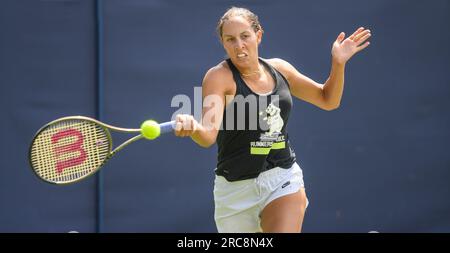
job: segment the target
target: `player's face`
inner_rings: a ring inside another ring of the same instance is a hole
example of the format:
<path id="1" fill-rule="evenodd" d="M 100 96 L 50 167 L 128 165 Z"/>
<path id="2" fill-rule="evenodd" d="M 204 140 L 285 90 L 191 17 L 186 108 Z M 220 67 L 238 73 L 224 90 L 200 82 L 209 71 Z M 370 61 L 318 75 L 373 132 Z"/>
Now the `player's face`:
<path id="1" fill-rule="evenodd" d="M 261 40 L 262 32 L 260 31 L 255 32 L 251 26 L 250 22 L 241 16 L 235 16 L 224 22 L 222 29 L 222 42 L 225 50 L 233 62 L 235 64 L 243 68 L 248 67 L 251 63 L 258 62 L 258 46 Z"/>

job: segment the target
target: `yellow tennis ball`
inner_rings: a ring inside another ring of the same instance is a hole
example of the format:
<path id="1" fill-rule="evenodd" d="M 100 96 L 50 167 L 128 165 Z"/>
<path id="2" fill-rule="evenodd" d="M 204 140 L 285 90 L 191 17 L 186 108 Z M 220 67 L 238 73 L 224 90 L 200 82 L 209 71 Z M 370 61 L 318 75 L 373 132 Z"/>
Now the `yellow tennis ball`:
<path id="1" fill-rule="evenodd" d="M 141 125 L 141 134 L 147 139 L 152 140 L 160 136 L 160 131 L 161 130 L 159 125 L 156 121 L 150 120 L 145 120 Z"/>

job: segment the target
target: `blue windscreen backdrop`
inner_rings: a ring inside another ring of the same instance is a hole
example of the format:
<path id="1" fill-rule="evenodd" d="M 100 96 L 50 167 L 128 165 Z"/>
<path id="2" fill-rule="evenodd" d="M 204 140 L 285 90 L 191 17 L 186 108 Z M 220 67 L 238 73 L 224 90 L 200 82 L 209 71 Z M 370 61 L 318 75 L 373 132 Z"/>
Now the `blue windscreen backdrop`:
<path id="1" fill-rule="evenodd" d="M 231 6 L 245 6 L 258 14 L 265 33 L 259 51 L 262 58 L 284 58 L 309 78 L 324 83 L 330 71 L 331 45 L 342 30 L 348 35 L 360 26 L 370 28 L 373 34 L 369 48 L 358 54 L 347 63 L 344 95 L 340 108 L 329 113 L 303 101 L 295 100 L 288 131 L 304 175 L 306 189 L 310 203 L 304 221 L 303 232 L 450 232 L 450 155 L 447 149 L 450 142 L 450 77 L 448 73 L 450 65 L 450 2 L 446 0 L 421 1 L 391 0 L 358 1 L 354 0 L 278 1 L 260 1 L 106 0 L 102 1 L 72 0 L 5 0 L 0 2 L 0 108 L 1 112 L 0 221 L 0 232 L 97 232 L 101 221 L 101 232 L 215 232 L 213 191 L 214 171 L 217 155 L 217 145 L 205 150 L 187 138 L 179 138 L 170 134 L 153 141 L 140 141 L 124 149 L 101 170 L 103 184 L 99 186 L 96 176 L 69 186 L 55 186 L 40 181 L 31 171 L 28 161 L 28 147 L 36 131 L 47 122 L 63 116 L 78 115 L 96 117 L 100 109 L 104 123 L 135 129 L 146 119 L 154 119 L 160 122 L 168 121 L 181 105 L 172 101 L 175 96 L 189 97 L 192 103 L 184 108 L 194 115 L 199 106 L 194 100 L 207 70 L 222 61 L 226 55 L 214 31 L 219 18 Z M 116 146 L 129 136 L 113 135 Z M 98 90 L 99 74 L 103 80 L 103 88 Z"/>

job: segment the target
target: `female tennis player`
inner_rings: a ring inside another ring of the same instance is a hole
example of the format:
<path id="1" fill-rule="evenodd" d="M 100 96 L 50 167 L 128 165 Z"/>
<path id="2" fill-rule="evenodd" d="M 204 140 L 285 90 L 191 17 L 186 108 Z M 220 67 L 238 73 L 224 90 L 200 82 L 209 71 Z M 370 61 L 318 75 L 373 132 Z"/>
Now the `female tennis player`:
<path id="1" fill-rule="evenodd" d="M 217 142 L 218 154 L 214 191 L 215 209 L 215 220 L 218 232 L 301 232 L 303 220 L 308 203 L 303 180 L 302 170 L 297 163 L 294 151 L 289 142 L 286 128 L 292 104 L 292 96 L 308 102 L 325 110 L 333 110 L 339 107 L 344 87 L 344 72 L 346 63 L 353 55 L 367 47 L 372 33 L 362 27 L 346 38 L 343 32 L 338 35 L 332 46 L 332 60 L 330 76 L 324 84 L 320 84 L 303 75 L 289 63 L 281 59 L 264 59 L 259 57 L 258 47 L 263 37 L 263 30 L 257 16 L 247 9 L 232 7 L 223 15 L 218 24 L 217 31 L 228 58 L 207 71 L 202 84 L 203 116 L 200 124 L 191 115 L 177 115 L 175 134 L 180 137 L 189 136 L 202 147 L 209 147 Z"/>

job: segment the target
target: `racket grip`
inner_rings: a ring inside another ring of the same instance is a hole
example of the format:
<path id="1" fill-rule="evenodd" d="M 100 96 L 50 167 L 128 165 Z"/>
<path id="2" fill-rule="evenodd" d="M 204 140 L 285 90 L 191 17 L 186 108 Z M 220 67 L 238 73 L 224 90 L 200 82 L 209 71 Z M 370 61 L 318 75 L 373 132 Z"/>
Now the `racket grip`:
<path id="1" fill-rule="evenodd" d="M 171 121 L 169 122 L 162 123 L 158 126 L 160 126 L 160 130 L 161 134 L 172 132 L 175 128 L 175 121 Z"/>

